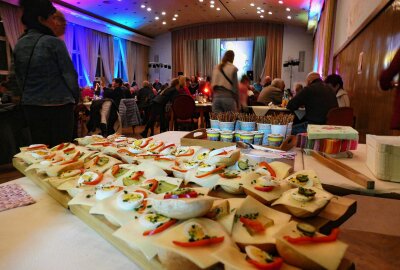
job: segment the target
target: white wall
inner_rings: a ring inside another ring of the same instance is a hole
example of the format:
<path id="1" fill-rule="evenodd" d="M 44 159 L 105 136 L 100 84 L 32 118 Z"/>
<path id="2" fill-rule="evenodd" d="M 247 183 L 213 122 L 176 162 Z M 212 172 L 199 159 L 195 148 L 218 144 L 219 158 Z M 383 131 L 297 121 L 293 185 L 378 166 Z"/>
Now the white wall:
<path id="1" fill-rule="evenodd" d="M 337 0 L 336 15 L 334 37 L 334 53 L 337 53 L 345 43 L 358 29 L 362 24 L 371 14 L 375 14 L 389 2 L 389 0 Z"/>
<path id="2" fill-rule="evenodd" d="M 299 59 L 299 51 L 305 51 L 305 55 L 304 72 L 298 72 L 298 66 L 292 67 L 292 89 L 296 82 L 302 82 L 304 86 L 304 84 L 306 75 L 312 70 L 313 41 L 313 36 L 307 33 L 305 27 L 301 27 L 289 25 L 285 25 L 284 28 L 283 44 L 282 63 L 288 60 L 293 59 Z M 287 88 L 289 88 L 290 82 L 290 67 L 282 68 L 282 73 L 281 77 L 285 82 Z"/>
<path id="3" fill-rule="evenodd" d="M 167 64 L 172 66 L 172 60 L 171 37 L 171 33 L 170 32 L 157 36 L 154 40 L 153 45 L 150 49 L 149 58 L 149 62 L 154 62 L 154 58 L 157 54 L 159 57 L 159 62 L 162 63 Z M 159 69 L 149 68 L 149 80 L 153 83 L 155 79 L 159 79 L 161 83 L 169 82 L 172 77 L 172 69 L 161 68 Z"/>

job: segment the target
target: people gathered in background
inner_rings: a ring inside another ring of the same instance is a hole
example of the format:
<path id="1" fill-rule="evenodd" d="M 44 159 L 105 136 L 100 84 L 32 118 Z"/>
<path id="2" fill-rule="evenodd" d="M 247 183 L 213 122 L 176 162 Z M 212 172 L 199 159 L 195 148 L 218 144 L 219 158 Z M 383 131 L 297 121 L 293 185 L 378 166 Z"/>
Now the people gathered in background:
<path id="1" fill-rule="evenodd" d="M 179 84 L 179 91 L 178 89 L 179 94 L 185 94 L 191 96 L 191 93 L 188 87 L 188 82 L 190 82 L 186 77 L 181 75 L 182 76 L 178 76 Z"/>
<path id="2" fill-rule="evenodd" d="M 188 88 L 191 94 L 193 95 L 197 94 L 196 93 L 199 89 L 199 84 L 197 76 L 191 76 L 190 79 L 188 86 Z"/>
<path id="3" fill-rule="evenodd" d="M 261 78 L 259 78 L 258 77 L 257 82 L 256 81 L 253 85 L 255 91 L 260 92 L 261 92 L 261 91 L 263 87 L 263 85 L 261 83 Z"/>
<path id="4" fill-rule="evenodd" d="M 283 80 L 279 78 L 277 78 L 272 81 L 271 85 L 264 87 L 258 97 L 257 102 L 267 105 L 272 102 L 272 104 L 277 105 L 281 105 L 285 87 L 285 84 Z"/>
<path id="5" fill-rule="evenodd" d="M 343 81 L 340 75 L 334 74 L 330 74 L 332 75 L 328 75 L 325 79 L 325 83 L 331 87 L 334 91 L 335 92 L 339 108 L 340 107 L 350 107 L 350 101 L 349 97 L 347 93 L 343 88 Z"/>

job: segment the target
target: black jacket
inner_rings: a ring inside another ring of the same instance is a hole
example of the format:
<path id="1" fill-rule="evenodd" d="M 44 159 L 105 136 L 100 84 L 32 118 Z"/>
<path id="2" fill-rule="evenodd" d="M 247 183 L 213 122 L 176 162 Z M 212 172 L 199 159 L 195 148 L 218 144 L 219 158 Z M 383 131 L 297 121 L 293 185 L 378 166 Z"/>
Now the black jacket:
<path id="1" fill-rule="evenodd" d="M 169 102 L 172 102 L 175 97 L 180 94 L 179 93 L 178 90 L 174 87 L 170 87 L 160 92 L 160 94 L 156 96 L 153 100 L 153 102 L 161 105 L 164 106 Z"/>
<path id="2" fill-rule="evenodd" d="M 312 82 L 309 86 L 307 86 L 301 91 L 292 99 L 288 102 L 287 109 L 293 111 L 297 110 L 300 106 L 304 106 L 306 111 L 306 120 L 311 124 L 326 124 L 326 119 L 327 113 L 333 108 L 338 107 L 336 96 L 333 90 L 319 79 Z"/>

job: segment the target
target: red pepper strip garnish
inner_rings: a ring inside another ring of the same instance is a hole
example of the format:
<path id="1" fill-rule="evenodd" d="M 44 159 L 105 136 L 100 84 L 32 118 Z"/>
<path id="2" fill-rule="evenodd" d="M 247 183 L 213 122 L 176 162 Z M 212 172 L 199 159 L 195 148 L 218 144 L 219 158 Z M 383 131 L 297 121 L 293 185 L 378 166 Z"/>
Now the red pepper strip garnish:
<path id="1" fill-rule="evenodd" d="M 132 157 L 137 156 L 126 149 L 121 149 L 117 151 L 117 153 L 124 154 L 128 154 L 130 156 L 134 156 Z"/>
<path id="2" fill-rule="evenodd" d="M 157 189 L 158 185 L 158 181 L 155 179 L 148 179 L 150 180 L 146 180 L 144 183 L 144 185 L 149 185 L 150 188 L 149 191 L 153 192 Z"/>
<path id="3" fill-rule="evenodd" d="M 192 149 L 190 148 L 188 152 L 183 154 L 177 155 L 177 157 L 179 157 L 190 156 L 194 154 L 194 149 Z"/>
<path id="4" fill-rule="evenodd" d="M 73 163 L 77 161 L 78 161 L 80 155 L 80 151 L 79 151 L 69 160 L 65 161 L 61 163 L 60 164 L 60 165 L 64 165 Z"/>
<path id="5" fill-rule="evenodd" d="M 90 145 L 98 146 L 96 145 L 107 146 L 112 145 L 112 143 L 110 142 L 99 142 L 97 143 L 93 143 Z"/>
<path id="6" fill-rule="evenodd" d="M 143 213 L 146 210 L 147 206 L 147 200 L 144 200 L 143 199 L 141 207 L 139 208 L 137 212 L 139 213 Z M 142 194 L 143 194 L 144 198 L 144 199 L 147 198 L 147 193 L 144 191 L 140 190 L 136 190 L 134 191 Z"/>
<path id="7" fill-rule="evenodd" d="M 120 166 L 117 164 L 116 166 L 115 164 L 112 168 L 111 174 L 114 176 L 117 174 L 120 169 Z"/>
<path id="8" fill-rule="evenodd" d="M 198 197 L 198 193 L 196 191 L 192 190 L 193 191 L 189 191 L 189 192 L 177 195 L 175 195 L 168 193 L 164 195 L 164 199 L 168 199 L 185 198 L 194 198 Z"/>
<path id="9" fill-rule="evenodd" d="M 140 148 L 143 148 L 147 146 L 151 140 L 152 139 L 146 139 L 143 145 L 143 142 L 141 146 L 140 144 Z"/>
<path id="10" fill-rule="evenodd" d="M 201 175 L 197 175 L 196 177 L 198 178 L 202 178 L 215 173 L 225 168 L 226 166 L 227 165 L 222 165 L 220 166 L 215 169 L 211 171 Z"/>
<path id="11" fill-rule="evenodd" d="M 50 154 L 43 158 L 47 160 L 54 158 L 52 157 L 56 157 L 54 156 L 57 154 L 53 153 L 51 154 Z"/>
<path id="12" fill-rule="evenodd" d="M 157 234 L 167 229 L 176 223 L 177 221 L 176 219 L 172 219 L 167 222 L 156 228 L 157 229 L 150 230 L 143 232 L 143 236 L 147 236 Z"/>
<path id="13" fill-rule="evenodd" d="M 260 162 L 259 165 L 261 167 L 265 167 L 271 175 L 271 176 L 276 177 L 276 174 L 273 168 L 266 162 Z"/>
<path id="14" fill-rule="evenodd" d="M 305 236 L 295 238 L 288 236 L 284 236 L 284 239 L 293 244 L 301 244 L 318 243 L 331 242 L 336 241 L 337 238 L 339 233 L 339 229 L 338 228 L 334 228 L 329 235 L 325 236 L 317 236 L 313 237 Z"/>
<path id="15" fill-rule="evenodd" d="M 71 148 L 68 148 L 62 151 L 65 153 L 66 154 L 74 150 L 76 148 L 72 147 L 69 147 Z"/>
<path id="16" fill-rule="evenodd" d="M 267 187 L 261 186 L 255 186 L 254 188 L 259 191 L 265 192 L 269 192 L 273 190 L 274 187 L 272 186 L 265 186 Z"/>
<path id="17" fill-rule="evenodd" d="M 273 262 L 269 263 L 262 263 L 252 259 L 248 258 L 247 261 L 258 269 L 263 270 L 278 270 L 282 267 L 283 261 L 283 259 L 279 257 L 276 257 Z"/>
<path id="18" fill-rule="evenodd" d="M 131 175 L 131 180 L 139 180 L 140 177 L 144 175 L 144 171 L 136 171 L 135 173 Z"/>
<path id="19" fill-rule="evenodd" d="M 256 220 L 248 219 L 250 218 L 240 217 L 240 223 L 241 221 L 244 225 L 246 227 L 250 229 L 256 233 L 260 233 L 265 231 L 265 228 L 263 224 Z"/>
<path id="20" fill-rule="evenodd" d="M 187 242 L 173 241 L 173 244 L 183 247 L 196 247 L 207 246 L 223 242 L 224 240 L 224 236 L 220 237 L 215 237 L 207 239 L 197 240 L 199 241 Z"/>
<path id="21" fill-rule="evenodd" d="M 67 143 L 67 145 L 64 143 L 62 143 L 58 145 L 56 149 L 57 150 L 61 150 L 65 147 L 69 145 Z"/>
<path id="22" fill-rule="evenodd" d="M 150 147 L 150 151 L 154 151 L 158 148 L 162 147 L 164 144 L 164 142 L 159 143 L 161 144 L 155 146 L 151 148 Z"/>
<path id="23" fill-rule="evenodd" d="M 100 158 L 99 156 L 96 156 L 93 161 L 93 165 L 97 165 L 98 162 Z"/>
<path id="24" fill-rule="evenodd" d="M 162 155 L 158 154 L 140 154 L 137 156 L 142 157 L 158 157 Z"/>
<path id="25" fill-rule="evenodd" d="M 228 153 L 225 149 L 224 151 L 216 155 L 226 155 Z"/>
<path id="26" fill-rule="evenodd" d="M 182 169 L 178 167 L 174 166 L 173 165 L 172 169 L 183 173 L 185 173 L 189 170 Z"/>
<path id="27" fill-rule="evenodd" d="M 40 149 L 44 149 L 47 148 L 47 145 L 41 144 L 42 145 L 32 146 L 31 148 L 31 146 L 27 148 L 28 151 Z"/>
<path id="28" fill-rule="evenodd" d="M 159 150 L 159 152 L 161 152 L 166 149 L 170 147 L 175 146 L 175 144 L 170 144 L 168 145 L 167 145 Z"/>
<path id="29" fill-rule="evenodd" d="M 88 182 L 85 182 L 84 180 L 83 184 L 88 185 L 95 185 L 99 184 L 102 180 L 103 179 L 103 175 L 102 173 L 98 173 L 98 177 L 92 181 Z"/>
<path id="30" fill-rule="evenodd" d="M 174 159 L 163 157 L 155 157 L 154 160 L 159 161 L 159 160 L 164 161 L 174 161 Z"/>

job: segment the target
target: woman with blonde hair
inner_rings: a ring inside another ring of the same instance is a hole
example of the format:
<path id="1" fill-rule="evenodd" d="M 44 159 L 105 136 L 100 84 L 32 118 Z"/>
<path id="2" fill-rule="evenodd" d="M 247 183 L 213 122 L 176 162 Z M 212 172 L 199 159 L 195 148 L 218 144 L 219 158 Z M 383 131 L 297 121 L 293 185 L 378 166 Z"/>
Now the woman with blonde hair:
<path id="1" fill-rule="evenodd" d="M 214 68 L 213 73 L 212 79 L 213 95 L 213 100 L 212 111 L 215 112 L 238 111 L 239 100 L 238 87 L 237 67 L 233 65 L 234 57 L 234 53 L 231 49 L 225 52 L 225 53 L 220 64 Z"/>

